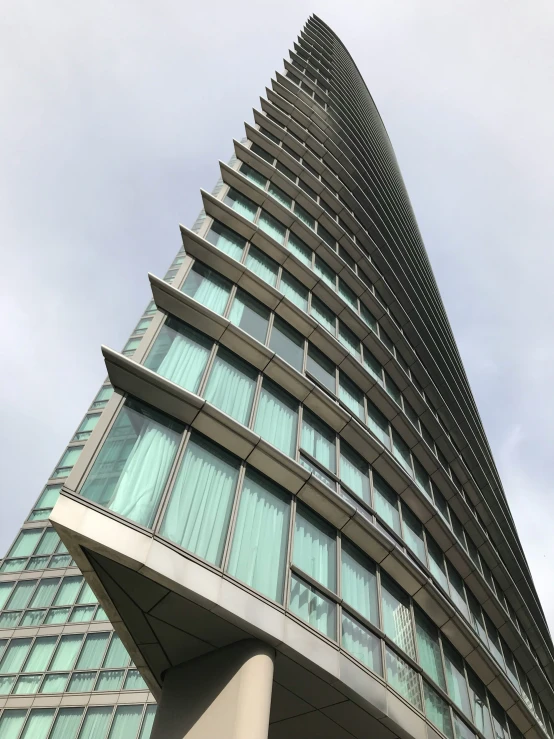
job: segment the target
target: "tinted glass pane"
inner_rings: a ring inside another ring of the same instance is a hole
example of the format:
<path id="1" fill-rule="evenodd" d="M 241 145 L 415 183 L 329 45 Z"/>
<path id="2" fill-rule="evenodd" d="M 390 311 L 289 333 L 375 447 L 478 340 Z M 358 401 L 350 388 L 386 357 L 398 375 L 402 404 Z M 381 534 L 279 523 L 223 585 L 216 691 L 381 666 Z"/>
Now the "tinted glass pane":
<path id="1" fill-rule="evenodd" d="M 415 648 L 411 614 L 408 597 L 388 578 L 382 577 L 381 589 L 382 599 L 383 630 L 393 641 L 411 657 L 415 660 Z"/>
<path id="2" fill-rule="evenodd" d="M 221 315 L 224 313 L 232 287 L 232 283 L 216 271 L 199 262 L 195 262 L 187 276 L 181 290 L 185 294 L 201 303 L 211 310 Z"/>
<path id="3" fill-rule="evenodd" d="M 239 261 L 241 260 L 242 254 L 246 244 L 246 240 L 242 236 L 216 221 L 214 221 L 206 236 L 206 240 L 230 256 Z"/>
<path id="4" fill-rule="evenodd" d="M 269 309 L 261 303 L 239 289 L 236 295 L 229 314 L 229 320 L 259 341 L 265 343 L 269 318 Z"/>
<path id="5" fill-rule="evenodd" d="M 255 246 L 251 244 L 245 261 L 245 265 L 262 279 L 274 287 L 276 285 L 279 266 L 280 265 Z"/>
<path id="6" fill-rule="evenodd" d="M 303 366 L 304 348 L 304 337 L 276 315 L 270 337 L 269 347 L 277 354 L 299 371 L 302 371 Z"/>
<path id="7" fill-rule="evenodd" d="M 307 371 L 324 386 L 329 389 L 332 393 L 336 393 L 336 366 L 326 356 L 310 343 L 308 346 L 307 367 Z"/>

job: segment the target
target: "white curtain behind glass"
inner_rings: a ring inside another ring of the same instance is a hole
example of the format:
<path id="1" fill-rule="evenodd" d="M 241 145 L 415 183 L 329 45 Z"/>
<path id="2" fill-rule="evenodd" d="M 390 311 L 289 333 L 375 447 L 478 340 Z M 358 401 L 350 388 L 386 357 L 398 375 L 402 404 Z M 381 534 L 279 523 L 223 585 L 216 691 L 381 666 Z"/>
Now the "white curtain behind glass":
<path id="1" fill-rule="evenodd" d="M 115 512 L 145 526 L 150 526 L 176 453 L 180 434 L 150 419 L 145 418 L 143 427 L 126 462 L 115 488 L 113 496 L 108 507 Z"/>
<path id="2" fill-rule="evenodd" d="M 102 706 L 98 707 L 89 707 L 82 726 L 78 739 L 105 739 L 109 721 L 113 710 L 112 706 Z"/>
<path id="3" fill-rule="evenodd" d="M 341 555 L 342 567 L 341 571 L 342 579 L 342 598 L 359 613 L 372 622 L 378 624 L 376 575 L 363 561 L 362 557 L 351 551 L 349 547 L 344 547 Z"/>
<path id="4" fill-rule="evenodd" d="M 302 447 L 328 469 L 334 472 L 336 471 L 334 435 L 331 441 L 329 435 L 322 432 L 312 420 L 310 416 L 306 413 L 302 425 Z"/>
<path id="5" fill-rule="evenodd" d="M 61 708 L 57 716 L 51 733 L 49 739 L 74 739 L 82 717 L 83 708 Z"/>
<path id="6" fill-rule="evenodd" d="M 126 706 L 119 706 L 116 710 L 115 716 L 109 734 L 109 739 L 134 739 L 137 734 L 142 714 L 143 705 L 128 705 Z"/>
<path id="7" fill-rule="evenodd" d="M 293 456 L 296 449 L 297 417 L 297 410 L 283 400 L 264 385 L 259 401 L 254 430 L 264 439 L 288 455 Z"/>
<path id="8" fill-rule="evenodd" d="M 211 310 L 222 315 L 226 306 L 230 291 L 230 287 L 222 281 L 205 274 L 197 274 L 196 276 L 199 281 L 198 285 L 195 291 L 189 292 L 186 288 L 186 282 L 182 292 L 184 292 Z"/>
<path id="9" fill-rule="evenodd" d="M 190 336 L 185 336 L 167 327 L 165 331 L 173 333 L 173 340 L 166 354 L 155 372 L 191 392 L 196 392 L 202 375 L 206 365 L 210 351 L 209 347 L 199 343 Z"/>
<path id="10" fill-rule="evenodd" d="M 223 549 L 225 534 L 229 519 L 232 501 L 238 475 L 238 468 L 213 452 L 211 446 L 199 444 L 191 440 L 188 446 L 171 495 L 160 533 L 180 546 L 215 564 L 220 564 Z"/>
<path id="11" fill-rule="evenodd" d="M 336 638 L 336 607 L 334 603 L 318 594 L 316 590 L 293 575 L 291 581 L 290 609 L 308 623 L 323 633 L 333 638 Z"/>
<path id="12" fill-rule="evenodd" d="M 11 710 L 5 711 L 0 719 L 0 735 L 5 739 L 17 739 L 24 722 L 27 712 L 26 708 L 22 710 Z"/>
<path id="13" fill-rule="evenodd" d="M 295 527 L 293 562 L 305 572 L 331 590 L 335 590 L 336 584 L 336 544 L 335 537 L 330 535 L 318 522 L 297 511 Z"/>
<path id="14" fill-rule="evenodd" d="M 286 549 L 290 504 L 288 499 L 280 493 L 270 491 L 254 478 L 247 476 L 244 482 L 228 569 L 230 574 L 272 599 L 282 603 L 286 561 Z"/>
<path id="15" fill-rule="evenodd" d="M 363 469 L 362 465 L 356 464 L 354 460 L 342 452 L 342 444 L 341 446 L 340 469 L 340 477 L 343 482 L 350 487 L 352 491 L 356 493 L 359 497 L 367 503 L 370 503 L 370 493 L 369 478 L 367 468 Z"/>
<path id="16" fill-rule="evenodd" d="M 204 396 L 206 400 L 244 425 L 248 423 L 256 382 L 251 373 L 241 366 L 239 362 L 219 351 L 211 371 Z"/>

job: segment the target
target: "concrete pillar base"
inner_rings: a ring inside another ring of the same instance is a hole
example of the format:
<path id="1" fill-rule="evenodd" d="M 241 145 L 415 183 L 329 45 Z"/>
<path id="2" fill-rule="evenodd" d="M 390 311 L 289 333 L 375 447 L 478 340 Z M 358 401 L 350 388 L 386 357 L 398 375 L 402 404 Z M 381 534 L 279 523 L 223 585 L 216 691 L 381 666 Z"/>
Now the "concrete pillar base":
<path id="1" fill-rule="evenodd" d="M 220 649 L 170 669 L 165 673 L 162 694 L 150 739 L 267 739 L 269 720 L 275 651 L 261 641 L 248 639 Z"/>

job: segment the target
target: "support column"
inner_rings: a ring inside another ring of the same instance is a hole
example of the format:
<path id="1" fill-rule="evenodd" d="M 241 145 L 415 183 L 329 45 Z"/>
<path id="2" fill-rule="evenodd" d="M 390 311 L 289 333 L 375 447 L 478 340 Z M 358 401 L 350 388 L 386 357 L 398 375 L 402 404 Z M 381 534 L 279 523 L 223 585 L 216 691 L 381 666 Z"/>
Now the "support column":
<path id="1" fill-rule="evenodd" d="M 259 640 L 248 639 L 217 650 L 170 669 L 165 672 L 162 694 L 150 739 L 267 739 L 269 722 L 275 650 Z"/>

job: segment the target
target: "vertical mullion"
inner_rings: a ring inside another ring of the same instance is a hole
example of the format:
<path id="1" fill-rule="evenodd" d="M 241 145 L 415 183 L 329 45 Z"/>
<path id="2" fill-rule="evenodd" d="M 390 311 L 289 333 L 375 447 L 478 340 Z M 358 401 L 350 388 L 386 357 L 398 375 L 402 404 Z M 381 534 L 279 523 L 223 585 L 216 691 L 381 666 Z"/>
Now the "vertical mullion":
<path id="1" fill-rule="evenodd" d="M 240 467 L 234 493 L 229 522 L 225 536 L 225 540 L 222 554 L 221 565 L 222 571 L 226 571 L 231 549 L 231 543 L 233 539 L 240 502 L 244 486 L 244 480 L 246 472 L 246 463 L 243 462 Z"/>
<path id="2" fill-rule="evenodd" d="M 190 427 L 186 427 L 183 433 L 176 452 L 174 461 L 168 477 L 166 485 L 160 497 L 160 501 L 158 505 L 158 509 L 151 526 L 151 530 L 155 533 L 159 530 L 160 525 L 163 519 L 172 491 L 174 487 L 178 472 L 180 469 L 192 432 Z"/>
<path id="3" fill-rule="evenodd" d="M 290 608 L 290 596 L 291 574 L 291 568 L 293 553 L 294 537 L 297 501 L 296 496 L 292 496 L 291 502 L 289 528 L 289 535 L 287 549 L 287 565 L 285 575 L 285 584 L 284 603 L 285 611 L 288 612 Z"/>
<path id="4" fill-rule="evenodd" d="M 253 430 L 258 409 L 259 404 L 259 400 L 261 395 L 263 384 L 263 379 L 264 375 L 260 372 L 257 379 L 254 394 L 250 415 L 248 421 L 248 427 Z"/>

